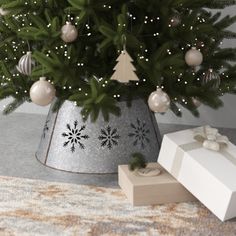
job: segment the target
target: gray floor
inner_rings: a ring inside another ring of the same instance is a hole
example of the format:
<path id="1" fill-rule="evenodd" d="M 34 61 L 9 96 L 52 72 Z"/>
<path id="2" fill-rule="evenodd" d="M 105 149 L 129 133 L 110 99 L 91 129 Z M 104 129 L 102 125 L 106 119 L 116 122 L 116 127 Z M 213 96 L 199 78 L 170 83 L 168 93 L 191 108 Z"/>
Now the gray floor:
<path id="1" fill-rule="evenodd" d="M 1 134 L 0 139 L 0 175 L 46 180 L 47 181 L 51 181 L 81 184 L 102 186 L 109 187 L 117 187 L 117 175 L 98 175 L 76 174 L 68 173 L 51 169 L 40 164 L 36 159 L 34 155 L 40 139 L 45 120 L 45 116 L 15 113 L 14 114 L 7 116 L 0 115 L 0 130 Z M 162 134 L 187 128 L 188 126 L 177 125 L 159 124 L 160 130 Z M 222 133 L 227 135 L 233 143 L 236 143 L 236 129 L 220 129 Z"/>

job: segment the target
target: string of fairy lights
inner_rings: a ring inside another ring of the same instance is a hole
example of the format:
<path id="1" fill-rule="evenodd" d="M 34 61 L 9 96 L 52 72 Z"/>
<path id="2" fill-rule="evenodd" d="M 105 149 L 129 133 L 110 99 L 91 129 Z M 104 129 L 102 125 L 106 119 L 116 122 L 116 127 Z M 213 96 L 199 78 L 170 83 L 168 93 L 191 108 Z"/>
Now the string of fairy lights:
<path id="1" fill-rule="evenodd" d="M 51 50 L 55 50 L 55 54 L 59 55 L 62 53 L 69 60 L 72 58 L 68 51 L 68 43 L 61 42 L 63 43 L 61 45 L 57 45 L 52 49 L 47 51 L 46 56 L 50 58 Z M 33 26 L 33 23 L 29 21 L 28 15 L 32 13 L 28 12 L 23 14 L 13 15 L 12 16 L 17 22 L 21 23 L 21 27 Z M 19 40 L 18 42 L 14 41 L 11 41 L 13 52 L 17 53 L 20 49 L 23 55 L 27 52 L 21 49 L 28 43 L 24 40 Z M 181 27 L 186 28 L 185 24 L 181 22 L 181 18 L 177 15 L 174 15 L 170 20 L 167 26 L 170 28 L 178 26 L 183 26 Z M 195 38 L 195 43 L 187 43 L 185 47 L 180 47 L 183 52 L 192 47 L 199 47 L 204 48 L 205 46 L 204 42 L 199 42 L 198 38 Z M 148 54 L 149 52 L 147 48 L 144 48 L 141 44 L 140 48 L 141 52 L 137 54 L 138 60 L 145 60 L 145 62 L 149 62 Z M 155 24 L 161 20 L 161 17 L 154 17 L 145 16 L 143 22 L 145 25 L 150 24 Z M 93 36 L 93 34 L 89 21 L 85 26 L 85 28 L 88 31 L 84 34 L 79 35 L 79 37 L 89 37 Z M 79 17 L 68 14 L 67 17 L 70 22 L 74 22 L 75 27 L 78 25 Z M 172 72 L 174 76 L 176 76 L 178 82 L 183 82 L 186 86 L 188 83 L 188 81 L 182 81 L 183 72 L 178 74 L 173 70 Z M 128 11 L 128 16 L 130 19 L 131 31 L 134 23 L 138 18 L 129 12 Z M 160 36 L 160 32 L 155 32 L 139 36 L 143 38 L 148 37 L 153 37 L 155 38 Z M 188 104 L 185 98 L 180 99 L 176 97 L 172 99 L 176 102 L 180 102 L 186 105 Z M 202 17 L 198 16 L 197 19 L 198 22 L 203 24 L 207 21 Z M 102 78 L 97 79 L 103 82 L 102 86 L 104 87 L 107 85 L 108 81 Z M 77 67 L 84 67 L 85 63 L 81 61 L 77 61 Z M 167 49 L 166 53 L 171 56 L 174 53 L 171 49 Z M 20 73 L 13 72 L 12 77 L 21 77 Z M 3 81 L 11 82 L 11 79 L 3 75 Z M 7 11 L 3 12 L 4 10 L 0 8 L 0 14 L 5 15 L 10 13 Z M 4 17 L 2 17 L 3 22 L 8 29 L 11 30 L 11 26 L 10 26 L 4 21 Z M 104 4 L 102 8 L 112 9 L 112 6 Z M 74 88 L 71 86 L 64 86 L 63 89 L 66 90 L 68 89 L 71 90 Z M 9 47 L 9 45 L 5 44 L 5 51 L 7 55 Z M 9 60 L 16 61 L 20 59 L 15 56 Z M 114 94 L 114 98 L 120 98 L 120 94 Z M 194 31 L 194 26 L 189 26 L 191 27 L 187 30 Z M 50 29 L 52 23 L 48 23 L 46 27 Z M 5 56 L 4 61 L 8 63 L 9 58 Z M 141 82 L 145 82 L 148 80 L 144 77 Z M 196 72 L 194 70 L 191 75 L 195 76 Z M 221 75 L 227 77 L 224 72 L 222 72 Z M 24 90 L 25 95 L 30 91 Z M 17 91 L 14 93 L 18 94 L 23 91 Z M 25 1 L 25 5 L 29 5 L 28 1 Z M 195 80 L 199 81 L 202 79 L 199 77 Z M 1 83 L 2 87 L 6 85 L 6 83 Z M 78 87 L 78 91 L 82 92 L 82 89 Z M 122 27 L 126 28 L 127 26 L 125 23 Z M 54 82 L 49 80 L 50 84 L 54 84 Z M 37 0 L 32 3 L 37 5 Z M 19 28 L 17 32 L 21 32 L 21 28 Z M 171 65 L 169 68 L 171 71 L 173 68 Z M 136 84 L 137 86 L 141 83 L 137 82 Z M 225 68 L 222 64 L 221 69 Z M 164 89 L 164 86 L 159 86 L 163 89 Z M 205 71 L 202 76 L 206 75 Z M 224 44 L 220 41 L 220 45 Z M 122 26 L 118 24 L 118 27 Z M 211 39 L 214 41 L 216 39 Z M 36 14 L 36 12 L 32 14 Z M 47 1 L 44 2 L 47 3 Z M 181 109 L 178 110 L 181 111 Z"/>

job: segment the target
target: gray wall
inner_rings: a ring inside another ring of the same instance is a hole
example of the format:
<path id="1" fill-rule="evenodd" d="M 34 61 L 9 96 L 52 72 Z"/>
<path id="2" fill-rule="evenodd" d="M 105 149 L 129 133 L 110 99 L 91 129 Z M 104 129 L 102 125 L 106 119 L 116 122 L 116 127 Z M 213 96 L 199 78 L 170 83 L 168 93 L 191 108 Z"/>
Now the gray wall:
<path id="1" fill-rule="evenodd" d="M 163 115 L 157 115 L 158 121 L 164 123 L 184 124 L 197 125 L 206 124 L 210 124 L 214 126 L 223 127 L 231 127 L 236 128 L 236 108 L 235 104 L 236 100 L 236 97 L 232 95 L 225 95 L 223 99 L 225 106 L 216 111 L 208 107 L 202 106 L 200 108 L 201 115 L 199 119 L 192 116 L 189 112 L 183 109 L 183 117 L 179 118 L 175 117 L 171 111 Z M 44 108 L 31 104 L 26 104 L 22 106 L 16 111 L 21 112 L 30 113 L 43 114 L 47 114 L 48 107 Z M 226 14 L 234 15 L 236 11 L 236 6 L 231 7 L 227 8 L 223 11 L 223 15 L 228 15 Z M 222 47 L 235 47 L 236 43 L 236 40 L 225 40 Z M 4 105 L 10 100 L 8 98 L 7 100 L 0 102 L 0 110 L 2 110 Z M 236 31 L 236 24 L 231 27 L 231 30 Z"/>

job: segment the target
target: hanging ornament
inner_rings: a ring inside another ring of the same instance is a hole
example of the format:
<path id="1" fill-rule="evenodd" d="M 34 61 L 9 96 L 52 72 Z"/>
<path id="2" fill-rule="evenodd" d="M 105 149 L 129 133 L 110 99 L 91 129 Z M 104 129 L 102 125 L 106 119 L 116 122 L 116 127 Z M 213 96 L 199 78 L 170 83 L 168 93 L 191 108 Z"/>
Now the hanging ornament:
<path id="1" fill-rule="evenodd" d="M 125 51 L 125 47 L 116 61 L 118 62 L 114 69 L 115 73 L 112 75 L 111 80 L 115 80 L 121 83 L 127 83 L 130 81 L 139 81 L 139 79 L 136 74 L 135 72 L 136 70 L 132 63 L 133 61 L 133 60 L 126 50 Z"/>
<path id="2" fill-rule="evenodd" d="M 125 35 L 122 35 L 123 49 L 120 54 L 116 61 L 118 62 L 114 68 L 114 72 L 115 71 L 111 78 L 111 80 L 115 80 L 121 83 L 127 83 L 130 81 L 139 81 L 139 79 L 135 72 L 136 70 L 133 64 L 132 65 L 133 60 L 129 54 L 126 49 L 126 40 L 127 40 Z"/>
<path id="3" fill-rule="evenodd" d="M 170 19 L 169 25 L 172 27 L 176 27 L 176 26 L 180 25 L 181 21 L 181 19 L 180 15 L 176 14 L 177 15 L 173 15 Z"/>
<path id="4" fill-rule="evenodd" d="M 0 8 L 0 14 L 1 16 L 5 16 L 9 14 L 10 12 L 11 11 L 5 10 L 1 7 Z"/>
<path id="5" fill-rule="evenodd" d="M 32 68 L 35 64 L 35 62 L 36 61 L 32 60 L 32 54 L 29 50 L 26 55 L 25 53 L 24 57 L 23 55 L 19 61 L 18 66 L 16 66 L 17 70 L 22 74 L 30 76 L 28 75 L 31 75 L 32 69 Z"/>
<path id="6" fill-rule="evenodd" d="M 61 32 L 61 37 L 64 42 L 69 43 L 73 42 L 74 41 L 78 38 L 78 32 L 77 28 L 73 25 L 72 26 L 71 22 L 66 22 L 66 24 L 62 27 Z"/>
<path id="7" fill-rule="evenodd" d="M 50 104 L 52 102 L 56 95 L 56 91 L 53 85 L 47 81 L 45 77 L 41 77 L 39 81 L 35 82 L 32 86 L 30 90 L 30 97 L 33 103 L 34 103 L 41 106 L 46 106 Z"/>
<path id="8" fill-rule="evenodd" d="M 197 41 L 196 43 L 196 47 L 199 48 L 204 48 L 205 46 L 204 42 L 202 41 Z"/>
<path id="9" fill-rule="evenodd" d="M 192 101 L 196 108 L 198 108 L 203 104 L 196 98 L 194 97 L 193 96 Z"/>
<path id="10" fill-rule="evenodd" d="M 187 65 L 192 66 L 198 66 L 202 64 L 203 60 L 203 56 L 201 52 L 194 47 L 191 47 L 193 48 L 189 50 L 185 55 L 185 60 Z"/>
<path id="11" fill-rule="evenodd" d="M 164 92 L 161 88 L 157 87 L 157 90 L 150 95 L 148 101 L 148 103 L 150 110 L 154 111 L 152 112 L 164 113 L 168 111 L 170 107 L 170 99 L 167 93 Z"/>
<path id="12" fill-rule="evenodd" d="M 217 89 L 219 88 L 221 83 L 221 79 L 218 73 L 216 71 L 215 73 L 213 69 L 209 69 L 206 73 L 204 73 L 202 81 L 202 84 L 205 85 L 209 82 L 211 81 L 215 81 L 214 82 L 212 86 L 213 88 Z"/>

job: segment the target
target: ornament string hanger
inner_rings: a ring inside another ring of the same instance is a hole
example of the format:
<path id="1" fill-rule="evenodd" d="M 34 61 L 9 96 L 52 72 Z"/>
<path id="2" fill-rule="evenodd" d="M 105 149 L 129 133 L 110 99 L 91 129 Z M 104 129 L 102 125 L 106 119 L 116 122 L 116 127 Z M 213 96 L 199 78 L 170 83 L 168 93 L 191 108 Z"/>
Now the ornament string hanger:
<path id="1" fill-rule="evenodd" d="M 45 74 L 45 68 L 43 65 L 42 70 L 42 74 L 39 79 L 39 81 L 46 81 L 47 80 Z"/>
<path id="2" fill-rule="evenodd" d="M 31 48 L 28 40 L 26 41 L 28 48 L 28 52 L 31 52 Z"/>
<path id="3" fill-rule="evenodd" d="M 42 77 L 45 77 L 45 67 L 43 65 L 42 72 Z"/>
<path id="4" fill-rule="evenodd" d="M 126 49 L 127 39 L 125 35 L 123 33 L 122 38 L 123 50 L 125 53 Z"/>
<path id="5" fill-rule="evenodd" d="M 68 22 L 71 22 L 71 9 L 69 7 L 68 16 L 67 14 L 68 20 Z"/>

